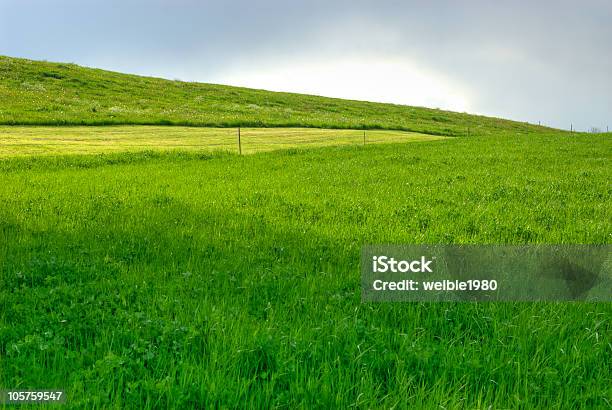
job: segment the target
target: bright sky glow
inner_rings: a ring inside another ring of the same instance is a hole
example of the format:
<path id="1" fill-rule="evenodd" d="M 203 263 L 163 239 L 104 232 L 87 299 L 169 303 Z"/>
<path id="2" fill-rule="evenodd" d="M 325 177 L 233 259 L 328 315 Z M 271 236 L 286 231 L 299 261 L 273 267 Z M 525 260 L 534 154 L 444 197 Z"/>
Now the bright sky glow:
<path id="1" fill-rule="evenodd" d="M 470 110 L 469 101 L 469 92 L 457 84 L 453 83 L 440 74 L 418 68 L 409 62 L 398 59 L 378 59 L 374 57 L 333 61 L 279 63 L 274 63 L 252 66 L 247 70 L 236 69 L 223 72 L 212 78 L 212 82 L 272 90 L 331 96 L 350 99 L 386 102 L 439 108 L 462 112 Z"/>

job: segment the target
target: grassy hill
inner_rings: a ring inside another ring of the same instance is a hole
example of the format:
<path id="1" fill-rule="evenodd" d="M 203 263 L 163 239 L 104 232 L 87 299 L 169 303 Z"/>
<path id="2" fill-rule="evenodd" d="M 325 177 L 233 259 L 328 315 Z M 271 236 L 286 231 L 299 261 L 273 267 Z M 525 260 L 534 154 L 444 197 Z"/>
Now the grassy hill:
<path id="1" fill-rule="evenodd" d="M 125 124 L 210 126 L 295 127 L 393 129 L 443 135 L 466 135 L 469 127 L 471 133 L 492 134 L 503 132 L 524 133 L 541 132 L 552 129 L 507 120 L 425 108 L 338 99 L 298 94 L 276 92 L 218 85 L 177 81 L 123 74 L 69 64 L 44 62 L 0 56 L 0 125 L 92 125 Z"/>

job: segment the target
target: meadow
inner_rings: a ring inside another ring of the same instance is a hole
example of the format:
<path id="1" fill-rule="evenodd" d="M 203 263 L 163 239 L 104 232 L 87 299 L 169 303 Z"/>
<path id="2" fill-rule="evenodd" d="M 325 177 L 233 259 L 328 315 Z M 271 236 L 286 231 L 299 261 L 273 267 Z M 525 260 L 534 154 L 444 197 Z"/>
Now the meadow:
<path id="1" fill-rule="evenodd" d="M 610 167 L 612 136 L 512 136 L 453 138 L 402 144 L 376 144 L 281 150 L 245 155 L 203 152 L 146 152 L 6 158 L 0 162 L 0 385 L 12 388 L 64 388 L 71 408 L 182 408 L 195 406 L 230 408 L 609 408 L 611 403 L 612 307 L 609 303 L 511 303 L 365 304 L 360 302 L 359 255 L 363 243 L 611 243 Z"/>
<path id="2" fill-rule="evenodd" d="M 0 57 L 0 389 L 65 389 L 69 408 L 609 408 L 612 404 L 612 303 L 361 303 L 359 254 L 364 244 L 610 244 L 612 232 L 611 185 L 612 134 L 573 133 L 507 120 L 438 110 L 142 77 L 59 63 Z M 242 128 L 243 155 L 237 155 L 236 130 Z"/>

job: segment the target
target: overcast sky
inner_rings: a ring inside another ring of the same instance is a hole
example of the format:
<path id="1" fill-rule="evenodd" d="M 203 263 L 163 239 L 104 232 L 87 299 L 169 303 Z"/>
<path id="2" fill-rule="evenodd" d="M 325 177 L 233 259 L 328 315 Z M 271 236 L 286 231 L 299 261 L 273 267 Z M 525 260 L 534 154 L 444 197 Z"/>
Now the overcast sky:
<path id="1" fill-rule="evenodd" d="M 12 56 L 74 63 L 118 71 L 176 79 L 237 85 L 274 90 L 302 92 L 321 95 L 423 106 L 491 115 L 566 128 L 572 123 L 579 129 L 612 127 L 612 0 L 559 1 L 495 1 L 487 0 L 445 1 L 329 0 L 325 1 L 251 0 L 198 1 L 184 0 L 0 0 L 0 54 Z"/>

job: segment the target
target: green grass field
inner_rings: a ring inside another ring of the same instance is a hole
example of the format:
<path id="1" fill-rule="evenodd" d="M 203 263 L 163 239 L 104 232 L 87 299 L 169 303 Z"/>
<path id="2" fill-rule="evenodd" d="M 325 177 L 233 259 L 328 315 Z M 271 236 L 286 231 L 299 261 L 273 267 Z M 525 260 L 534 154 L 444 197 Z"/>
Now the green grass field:
<path id="1" fill-rule="evenodd" d="M 285 101 L 288 107 L 336 104 L 317 117 L 319 108 L 287 125 L 268 107 L 261 116 L 243 113 L 231 118 L 244 126 L 254 117 L 269 126 L 326 124 L 335 128 L 373 123 L 383 127 L 458 134 L 467 123 L 473 127 L 471 137 L 447 138 L 367 130 L 367 135 L 386 143 L 362 144 L 362 130 L 245 129 L 245 156 L 235 155 L 235 129 L 164 127 L 0 127 L 0 389 L 66 389 L 69 408 L 564 408 L 609 408 L 612 404 L 612 303 L 361 303 L 359 254 L 363 244 L 610 244 L 612 237 L 611 180 L 612 134 L 573 134 L 500 120 L 448 113 L 449 122 L 429 118 L 438 111 L 415 109 L 422 121 L 392 114 L 411 108 L 145 79 L 64 65 L 2 58 L 5 69 L 0 87 L 0 115 L 3 123 L 88 123 L 108 112 L 101 101 L 95 113 L 86 97 L 94 77 L 115 79 L 122 87 L 125 107 L 140 104 L 135 88 L 150 94 L 153 84 L 170 88 L 169 95 L 183 87 L 225 97 L 224 91 L 235 91 L 238 99 L 257 94 L 258 101 Z M 155 123 L 166 109 L 162 98 L 158 111 L 116 117 L 112 120 Z M 34 66 L 65 75 L 40 78 L 44 92 L 31 79 Z M 55 89 L 77 72 L 83 84 L 60 93 Z M 169 117 L 176 125 L 193 114 L 185 108 Z M 114 87 L 100 79 L 100 100 Z M 231 153 L 211 148 L 211 141 L 226 144 Z M 203 107 L 199 125 L 211 125 Z M 47 93 L 42 100 L 28 100 L 35 92 Z M 51 108 L 34 114 L 35 106 Z M 83 90 L 78 100 L 70 93 Z M 26 78 L 33 90 L 24 90 Z"/>
<path id="2" fill-rule="evenodd" d="M 0 268 L 3 286 L 0 294 L 1 348 L 0 385 L 28 388 L 43 386 L 67 389 L 70 402 L 77 407 L 185 407 L 197 403 L 227 407 L 355 407 L 536 408 L 610 407 L 611 304 L 552 303 L 416 304 L 360 304 L 359 251 L 363 243 L 610 243 L 610 138 L 510 138 L 452 139 L 414 143 L 280 151 L 247 156 L 151 153 L 14 159 L 0 161 Z"/>
<path id="3" fill-rule="evenodd" d="M 66 127 L 32 127 L 0 126 L 0 158 L 23 156 L 114 153 L 145 151 L 211 151 L 238 152 L 237 129 L 229 128 L 176 127 L 158 126 Z M 297 148 L 311 148 L 334 145 L 364 145 L 364 130 L 297 128 L 241 128 L 241 148 L 243 154 L 280 149 Z M 412 142 L 444 139 L 444 137 L 402 131 L 384 130 L 368 130 L 365 136 L 365 144 Z"/>

